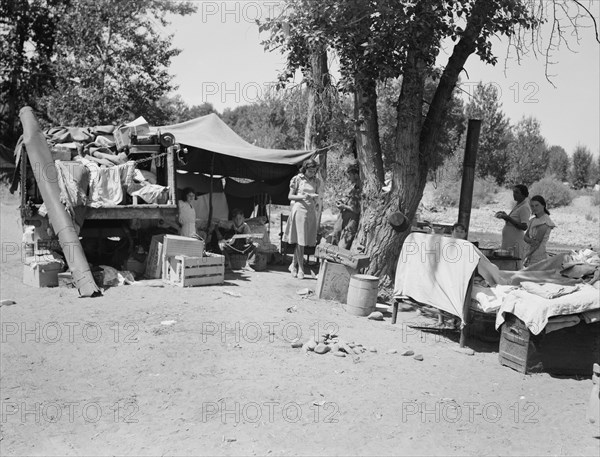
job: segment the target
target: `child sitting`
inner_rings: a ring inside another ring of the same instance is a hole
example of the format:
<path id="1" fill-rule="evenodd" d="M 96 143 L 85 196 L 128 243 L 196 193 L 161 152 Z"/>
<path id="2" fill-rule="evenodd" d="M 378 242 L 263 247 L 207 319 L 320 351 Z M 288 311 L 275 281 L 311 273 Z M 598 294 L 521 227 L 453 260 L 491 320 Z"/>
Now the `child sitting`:
<path id="1" fill-rule="evenodd" d="M 232 269 L 230 257 L 233 254 L 247 255 L 247 260 L 244 269 L 253 271 L 249 264 L 253 261 L 256 249 L 256 247 L 249 238 L 238 237 L 233 240 L 233 235 L 251 235 L 250 226 L 245 221 L 244 212 L 240 209 L 234 209 L 232 212 L 232 219 L 230 227 L 224 230 L 220 229 L 216 231 L 219 242 L 219 246 L 225 257 L 226 264 L 228 269 Z"/>

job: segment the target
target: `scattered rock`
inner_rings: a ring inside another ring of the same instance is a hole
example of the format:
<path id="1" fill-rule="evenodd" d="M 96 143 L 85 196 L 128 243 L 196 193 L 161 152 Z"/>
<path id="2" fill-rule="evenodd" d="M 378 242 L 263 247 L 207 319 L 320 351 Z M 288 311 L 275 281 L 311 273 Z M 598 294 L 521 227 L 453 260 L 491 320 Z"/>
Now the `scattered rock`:
<path id="1" fill-rule="evenodd" d="M 370 350 L 369 351 L 373 353 L 377 353 L 377 348 L 373 347 L 372 347 L 368 349 Z"/>
<path id="2" fill-rule="evenodd" d="M 352 342 L 350 342 L 346 344 L 351 348 L 354 348 L 355 346 L 356 345 Z"/>
<path id="3" fill-rule="evenodd" d="M 319 343 L 314 350 L 315 353 L 320 354 L 324 354 L 330 351 L 331 349 L 329 346 L 324 344 L 325 343 Z"/>
<path id="4" fill-rule="evenodd" d="M 307 343 L 307 346 L 310 351 L 314 351 L 318 344 L 317 343 L 314 339 L 310 339 Z"/>
<path id="5" fill-rule="evenodd" d="M 346 357 L 346 354 L 345 353 L 340 351 L 335 351 L 337 352 L 333 352 L 333 355 L 337 357 Z"/>
<path id="6" fill-rule="evenodd" d="M 397 350 L 395 349 L 390 349 L 386 352 L 389 354 L 396 354 L 397 352 Z"/>
<path id="7" fill-rule="evenodd" d="M 410 350 L 407 350 L 405 351 L 400 355 L 405 356 L 410 356 L 414 355 L 414 351 Z"/>
<path id="8" fill-rule="evenodd" d="M 413 358 L 418 361 L 423 361 L 424 359 L 422 355 L 420 354 L 418 354 L 413 357 Z"/>
<path id="9" fill-rule="evenodd" d="M 5 306 L 11 306 L 16 304 L 16 301 L 8 299 L 2 299 L 4 300 L 0 300 L 0 307 Z"/>
<path id="10" fill-rule="evenodd" d="M 335 354 L 337 352 L 339 352 L 340 348 L 339 344 L 335 343 L 331 346 L 331 351 Z"/>
<path id="11" fill-rule="evenodd" d="M 304 289 L 300 289 L 295 292 L 299 295 L 304 296 L 311 294 L 312 292 L 311 290 L 307 288 L 302 288 Z"/>
<path id="12" fill-rule="evenodd" d="M 381 312 L 377 311 L 373 312 L 368 316 L 368 319 L 373 320 L 383 321 L 383 315 Z"/>
<path id="13" fill-rule="evenodd" d="M 353 349 L 355 354 L 358 355 L 360 355 L 362 351 L 361 350 L 360 348 L 356 347 Z"/>
<path id="14" fill-rule="evenodd" d="M 300 341 L 296 341 L 291 344 L 292 348 L 299 348 L 303 347 L 303 343 Z"/>

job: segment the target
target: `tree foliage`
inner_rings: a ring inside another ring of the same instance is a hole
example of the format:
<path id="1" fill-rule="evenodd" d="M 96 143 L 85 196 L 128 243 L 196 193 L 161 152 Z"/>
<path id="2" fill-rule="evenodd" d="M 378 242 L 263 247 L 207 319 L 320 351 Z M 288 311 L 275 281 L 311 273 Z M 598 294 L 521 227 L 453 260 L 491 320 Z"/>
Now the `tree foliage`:
<path id="1" fill-rule="evenodd" d="M 482 123 L 479 140 L 478 153 L 476 164 L 476 172 L 479 177 L 492 176 L 500 186 L 504 184 L 509 170 L 508 146 L 511 140 L 510 121 L 505 117 L 499 97 L 498 91 L 494 85 L 484 85 L 480 82 L 475 89 L 473 95 L 465 109 L 466 117 L 470 119 L 481 119 Z"/>
<path id="2" fill-rule="evenodd" d="M 573 154 L 572 160 L 571 181 L 572 185 L 577 189 L 582 188 L 588 184 L 590 180 L 590 174 L 593 157 L 589 149 L 583 146 L 578 146 Z"/>
<path id="3" fill-rule="evenodd" d="M 287 67 L 279 77 L 283 85 L 298 70 L 307 68 L 310 42 L 320 43 L 338 58 L 341 77 L 338 88 L 353 95 L 356 144 L 362 179 L 362 217 L 356 242 L 364 245 L 372 260 L 369 271 L 382 277 L 385 284 L 392 277 L 394 264 L 406 233 L 399 235 L 381 221 L 392 212 L 400 210 L 411 220 L 417 210 L 429 172 L 441 162 L 436 157 L 440 134 L 457 81 L 467 59 L 474 54 L 487 63 L 495 64 L 497 59 L 492 53 L 492 38 L 503 34 L 522 44 L 527 31 L 535 30 L 542 20 L 538 2 L 514 0 L 417 0 L 330 0 L 319 2 L 308 0 L 289 0 L 287 10 L 279 17 L 270 19 L 261 25 L 261 30 L 269 30 L 271 34 L 266 43 L 266 49 L 280 49 L 287 55 Z M 384 183 L 383 163 L 377 108 L 377 83 L 402 76 L 400 94 L 394 104 L 396 119 L 393 153 L 391 160 L 392 184 L 390 192 L 382 194 L 381 189 Z M 436 61 L 443 45 L 448 50 L 449 58 L 444 67 L 436 69 Z M 431 99 L 424 95 L 427 78 L 435 79 L 436 83 Z"/>
<path id="4" fill-rule="evenodd" d="M 512 142 L 509 146 L 510 169 L 506 180 L 512 185 L 521 184 L 530 185 L 534 182 L 543 178 L 546 172 L 546 168 L 548 163 L 548 151 L 545 140 L 540 131 L 540 125 L 538 120 L 532 117 L 527 117 L 520 120 L 513 129 L 514 134 L 514 138 Z"/>
<path id="5" fill-rule="evenodd" d="M 4 31 L 0 46 L 0 56 L 2 60 L 1 105 L 5 107 L 3 111 L 1 144 L 11 150 L 18 135 L 18 108 L 29 104 L 36 109 L 42 119 L 54 124 L 72 124 L 85 125 L 117 122 L 142 113 L 152 122 L 159 123 L 165 119 L 158 107 L 160 99 L 173 88 L 168 70 L 170 60 L 180 52 L 172 47 L 172 36 L 162 36 L 162 28 L 168 24 L 168 14 L 189 14 L 197 8 L 192 3 L 166 0 L 1 0 L 0 19 Z"/>
<path id="6" fill-rule="evenodd" d="M 570 160 L 568 154 L 561 146 L 554 145 L 549 148 L 548 153 L 548 166 L 546 172 L 548 176 L 555 176 L 559 180 L 563 182 L 569 180 Z"/>
<path id="7" fill-rule="evenodd" d="M 48 117 L 55 123 L 81 125 L 109 123 L 143 113 L 149 121 L 157 123 L 155 106 L 160 97 L 173 89 L 168 69 L 169 61 L 180 52 L 172 47 L 172 36 L 162 37 L 160 28 L 167 25 L 167 14 L 187 14 L 195 10 L 190 4 L 161 0 L 130 0 L 123 2 L 116 0 L 77 0 L 66 11 L 58 25 L 57 46 L 53 68 L 55 76 L 54 89 L 43 98 L 43 104 Z"/>

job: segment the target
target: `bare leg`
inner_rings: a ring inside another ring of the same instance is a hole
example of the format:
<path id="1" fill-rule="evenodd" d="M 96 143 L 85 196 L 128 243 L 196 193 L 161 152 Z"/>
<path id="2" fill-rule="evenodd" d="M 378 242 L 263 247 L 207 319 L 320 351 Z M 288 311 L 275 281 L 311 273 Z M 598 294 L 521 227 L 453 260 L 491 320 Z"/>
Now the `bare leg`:
<path id="1" fill-rule="evenodd" d="M 304 246 L 299 246 L 301 245 L 297 244 L 295 252 L 295 258 L 297 262 L 298 266 L 298 275 L 303 277 L 304 275 L 304 267 L 303 263 L 304 253 Z"/>

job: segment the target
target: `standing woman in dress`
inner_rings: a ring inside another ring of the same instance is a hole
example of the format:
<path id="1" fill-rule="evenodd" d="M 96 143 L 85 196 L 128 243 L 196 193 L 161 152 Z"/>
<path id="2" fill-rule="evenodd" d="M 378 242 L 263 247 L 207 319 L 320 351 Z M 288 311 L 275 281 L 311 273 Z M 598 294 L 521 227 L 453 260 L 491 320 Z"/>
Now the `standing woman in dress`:
<path id="1" fill-rule="evenodd" d="M 533 216 L 529 221 L 527 230 L 524 236 L 524 241 L 530 246 L 524 260 L 524 266 L 531 265 L 547 259 L 546 244 L 549 238 L 551 230 L 556 226 L 549 216 L 550 214 L 546 207 L 546 200 L 541 196 L 537 195 L 530 198 L 530 204 Z"/>
<path id="2" fill-rule="evenodd" d="M 317 239 L 317 208 L 319 193 L 319 182 L 316 177 L 318 166 L 315 160 L 309 159 L 304 162 L 299 173 L 291 179 L 288 197 L 291 202 L 291 213 L 287 223 L 283 237 L 283 241 L 296 246 L 292 263 L 289 268 L 293 277 L 304 278 L 304 272 L 303 259 L 305 246 L 315 246 Z"/>
<path id="3" fill-rule="evenodd" d="M 192 202 L 196 199 L 196 195 L 193 189 L 188 187 L 183 190 L 183 200 L 178 201 L 179 211 L 179 216 L 178 220 L 180 228 L 180 235 L 187 237 L 198 238 L 196 230 L 196 214 Z"/>

